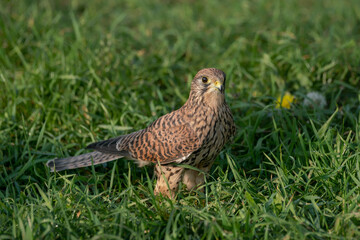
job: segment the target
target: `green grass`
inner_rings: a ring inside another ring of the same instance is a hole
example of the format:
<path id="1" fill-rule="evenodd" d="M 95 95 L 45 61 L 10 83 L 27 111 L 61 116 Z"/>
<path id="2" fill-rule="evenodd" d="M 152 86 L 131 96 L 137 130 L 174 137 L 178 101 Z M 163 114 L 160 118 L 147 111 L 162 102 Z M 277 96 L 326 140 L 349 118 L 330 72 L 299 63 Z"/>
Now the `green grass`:
<path id="1" fill-rule="evenodd" d="M 360 239 L 360 93 L 360 4 L 358 0 L 340 1 L 285 0 L 281 1 L 253 0 L 231 1 L 123 1 L 18 1 L 2 0 L 0 6 L 0 239 L 110 239 L 114 238 L 139 239 Z M 181 189 L 175 201 L 153 196 L 154 179 L 151 167 L 139 169 L 133 162 L 121 160 L 103 165 L 53 174 L 44 165 L 51 158 L 81 154 L 86 144 L 143 128 L 160 116 L 181 106 L 187 98 L 192 77 L 203 67 L 218 67 L 227 73 L 227 99 L 233 113 L 238 130 L 233 143 L 228 144 L 215 163 L 203 191 L 190 194 Z M 326 108 L 308 108 L 302 104 L 306 94 L 316 90 L 326 96 Z M 275 99 L 286 92 L 293 94 L 297 99 L 290 109 L 276 109 Z"/>

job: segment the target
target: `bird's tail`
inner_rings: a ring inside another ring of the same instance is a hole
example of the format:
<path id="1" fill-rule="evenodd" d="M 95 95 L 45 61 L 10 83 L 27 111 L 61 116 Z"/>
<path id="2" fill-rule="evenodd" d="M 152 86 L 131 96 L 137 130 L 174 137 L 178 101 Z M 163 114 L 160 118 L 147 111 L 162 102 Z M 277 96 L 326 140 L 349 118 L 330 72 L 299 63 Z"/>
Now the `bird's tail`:
<path id="1" fill-rule="evenodd" d="M 59 159 L 55 159 L 47 161 L 47 165 L 51 170 L 51 172 L 58 171 L 62 171 L 62 170 L 79 168 L 103 163 L 115 160 L 116 159 L 121 158 L 124 156 L 112 154 L 99 152 L 98 151 L 94 151 L 94 152 L 83 154 L 78 156 Z"/>

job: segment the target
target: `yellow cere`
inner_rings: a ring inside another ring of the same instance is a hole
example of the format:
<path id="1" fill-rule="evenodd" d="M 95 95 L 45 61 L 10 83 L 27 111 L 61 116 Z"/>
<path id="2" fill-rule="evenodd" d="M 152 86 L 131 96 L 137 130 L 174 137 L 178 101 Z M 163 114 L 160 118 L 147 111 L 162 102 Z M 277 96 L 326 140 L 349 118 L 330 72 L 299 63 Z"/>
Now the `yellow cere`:
<path id="1" fill-rule="evenodd" d="M 218 81 L 215 82 L 215 87 L 220 88 L 222 84 Z"/>
<path id="2" fill-rule="evenodd" d="M 290 109 L 292 103 L 294 102 L 295 98 L 294 96 L 287 92 L 284 96 L 281 96 L 277 98 L 276 104 L 276 108 L 281 108 L 279 107 Z"/>

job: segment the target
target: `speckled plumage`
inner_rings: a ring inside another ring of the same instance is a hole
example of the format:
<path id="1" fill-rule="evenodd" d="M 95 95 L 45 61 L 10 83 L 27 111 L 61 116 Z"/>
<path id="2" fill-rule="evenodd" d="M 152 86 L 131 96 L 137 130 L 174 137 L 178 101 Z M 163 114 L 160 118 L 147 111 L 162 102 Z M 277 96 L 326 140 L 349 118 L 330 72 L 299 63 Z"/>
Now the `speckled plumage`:
<path id="1" fill-rule="evenodd" d="M 146 128 L 136 132 L 111 139 L 91 144 L 86 148 L 96 150 L 90 153 L 68 158 L 51 160 L 46 164 L 53 170 L 58 171 L 88 166 L 110 161 L 124 157 L 128 159 L 137 160 L 140 167 L 152 162 L 156 165 L 154 170 L 157 177 L 157 183 L 155 189 L 155 194 L 161 193 L 172 198 L 177 190 L 179 182 L 183 181 L 189 191 L 204 182 L 204 176 L 197 171 L 183 168 L 173 165 L 174 163 L 191 165 L 207 173 L 210 169 L 215 159 L 225 144 L 235 133 L 235 127 L 230 110 L 226 103 L 224 94 L 225 80 L 225 74 L 220 70 L 213 68 L 207 68 L 199 71 L 193 79 L 188 100 L 181 108 L 161 117 Z"/>

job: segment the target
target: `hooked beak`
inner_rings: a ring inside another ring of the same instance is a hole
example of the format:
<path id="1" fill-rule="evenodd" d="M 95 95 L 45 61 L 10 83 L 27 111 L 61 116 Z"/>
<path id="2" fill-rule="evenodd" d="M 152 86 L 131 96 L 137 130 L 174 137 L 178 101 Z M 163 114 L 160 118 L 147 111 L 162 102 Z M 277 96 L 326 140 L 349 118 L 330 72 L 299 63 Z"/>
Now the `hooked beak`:
<path id="1" fill-rule="evenodd" d="M 223 84 L 222 84 L 218 81 L 216 81 L 215 84 L 214 84 L 217 89 L 222 93 L 224 92 L 224 88 Z"/>

